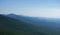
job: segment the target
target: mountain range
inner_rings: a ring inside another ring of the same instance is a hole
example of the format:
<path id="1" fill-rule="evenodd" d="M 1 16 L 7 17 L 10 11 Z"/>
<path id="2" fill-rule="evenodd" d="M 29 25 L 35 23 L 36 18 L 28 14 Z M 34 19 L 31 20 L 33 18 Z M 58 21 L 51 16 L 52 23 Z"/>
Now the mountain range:
<path id="1" fill-rule="evenodd" d="M 60 19 L 49 18 L 47 19 L 48 18 L 38 17 L 32 17 L 19 15 L 14 14 L 2 15 L 0 13 L 0 32 L 1 34 L 0 35 L 5 35 L 3 34 L 8 35 L 60 35 Z"/>

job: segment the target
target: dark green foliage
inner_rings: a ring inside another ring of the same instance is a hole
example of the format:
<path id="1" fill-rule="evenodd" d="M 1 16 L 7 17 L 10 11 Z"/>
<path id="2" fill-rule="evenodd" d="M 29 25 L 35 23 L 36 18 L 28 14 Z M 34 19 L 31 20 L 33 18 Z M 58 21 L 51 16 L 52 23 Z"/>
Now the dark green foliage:
<path id="1" fill-rule="evenodd" d="M 0 15 L 0 35 L 57 35 L 55 31 L 53 32 L 54 31 L 49 31 L 41 27 L 40 28 L 32 25 L 28 23 L 18 20 L 13 19 L 2 15 Z"/>

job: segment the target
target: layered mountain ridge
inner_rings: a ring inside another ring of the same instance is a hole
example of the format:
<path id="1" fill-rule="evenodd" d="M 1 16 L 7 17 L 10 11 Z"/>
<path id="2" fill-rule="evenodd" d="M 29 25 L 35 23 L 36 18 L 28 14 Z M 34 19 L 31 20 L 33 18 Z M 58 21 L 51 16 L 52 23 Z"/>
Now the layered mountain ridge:
<path id="1" fill-rule="evenodd" d="M 16 15 L 15 14 L 9 14 L 9 15 L 0 15 L 0 32 L 5 33 L 6 35 L 60 35 L 60 25 L 59 25 L 59 22 L 50 21 L 51 20 L 43 19 L 43 18 L 37 18 L 37 17 L 36 18 L 35 17 L 28 17 L 28 16 L 27 17 L 26 16 Z M 9 33 L 7 34 L 7 33 Z M 6 32 L 6 33 L 5 32 Z"/>

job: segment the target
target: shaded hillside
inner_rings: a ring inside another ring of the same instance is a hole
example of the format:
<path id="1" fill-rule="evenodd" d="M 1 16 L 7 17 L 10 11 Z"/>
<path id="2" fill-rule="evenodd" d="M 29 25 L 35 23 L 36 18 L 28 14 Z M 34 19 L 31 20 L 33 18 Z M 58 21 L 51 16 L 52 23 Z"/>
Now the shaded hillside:
<path id="1" fill-rule="evenodd" d="M 60 28 L 60 21 L 59 23 L 60 19 L 59 21 L 56 17 L 56 19 L 54 18 L 49 18 L 39 17 L 41 18 L 37 17 L 32 17 L 19 15 L 13 14 L 8 14 L 7 16 L 11 18 L 12 18 L 23 21 L 27 23 L 35 25 L 35 26 L 44 28 L 48 30 L 57 30 L 57 28 Z"/>
<path id="2" fill-rule="evenodd" d="M 1 15 L 0 16 L 0 35 L 56 35 L 60 32 L 56 33 L 56 31 L 49 31 L 44 28 L 40 27 L 33 26 L 33 25 L 23 21 L 19 20 L 18 20 L 11 18 Z"/>

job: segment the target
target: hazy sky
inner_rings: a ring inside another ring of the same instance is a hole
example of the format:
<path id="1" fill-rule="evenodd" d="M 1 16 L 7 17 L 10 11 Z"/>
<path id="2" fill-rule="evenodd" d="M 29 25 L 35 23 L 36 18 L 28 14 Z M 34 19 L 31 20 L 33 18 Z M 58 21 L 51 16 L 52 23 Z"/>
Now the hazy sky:
<path id="1" fill-rule="evenodd" d="M 21 15 L 31 16 L 44 17 L 56 18 L 60 18 L 60 0 L 0 0 L 0 14 L 6 14 L 13 13 Z"/>

